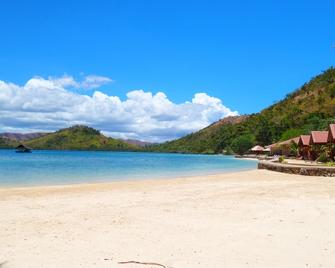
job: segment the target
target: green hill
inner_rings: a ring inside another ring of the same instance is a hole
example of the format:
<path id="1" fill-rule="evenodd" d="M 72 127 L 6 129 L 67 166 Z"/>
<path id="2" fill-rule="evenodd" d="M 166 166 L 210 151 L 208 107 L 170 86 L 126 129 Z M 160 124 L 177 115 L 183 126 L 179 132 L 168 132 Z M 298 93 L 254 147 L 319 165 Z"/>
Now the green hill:
<path id="1" fill-rule="evenodd" d="M 34 149 L 41 149 L 64 150 L 100 150 L 123 151 L 131 151 L 140 149 L 138 146 L 129 144 L 119 140 L 107 137 L 101 134 L 100 131 L 94 129 L 86 126 L 73 126 L 73 127 L 62 129 L 44 136 L 29 140 L 24 142 L 24 144 Z"/>
<path id="2" fill-rule="evenodd" d="M 155 151 L 190 153 L 218 153 L 224 150 L 231 151 L 231 148 L 242 140 L 247 140 L 251 144 L 256 144 L 266 145 L 300 135 L 308 133 L 312 130 L 321 130 L 326 128 L 330 122 L 335 122 L 335 68 L 329 68 L 329 69 L 311 80 L 300 88 L 292 93 L 287 95 L 284 99 L 258 113 L 247 116 L 228 118 L 217 122 L 199 131 L 176 140 L 153 146 L 148 147 L 148 150 Z"/>

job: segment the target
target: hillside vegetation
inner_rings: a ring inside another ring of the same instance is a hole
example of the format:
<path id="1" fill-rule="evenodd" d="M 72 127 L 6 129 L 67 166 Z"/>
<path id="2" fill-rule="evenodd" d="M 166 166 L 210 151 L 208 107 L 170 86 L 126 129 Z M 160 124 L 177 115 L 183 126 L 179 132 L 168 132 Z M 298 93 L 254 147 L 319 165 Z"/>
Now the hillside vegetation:
<path id="1" fill-rule="evenodd" d="M 0 149 L 8 149 L 16 147 L 18 145 L 16 141 L 15 140 L 7 139 L 9 138 L 0 137 Z"/>
<path id="2" fill-rule="evenodd" d="M 103 135 L 97 130 L 86 126 L 73 126 L 73 127 L 62 129 L 57 131 L 38 138 L 32 139 L 24 142 L 24 144 L 34 149 L 42 149 L 65 150 L 100 150 L 123 151 L 127 151 L 136 150 L 139 148 L 138 146 L 129 144 L 124 142 L 117 139 L 110 138 Z"/>
<path id="3" fill-rule="evenodd" d="M 308 133 L 312 130 L 319 130 L 326 129 L 330 122 L 335 122 L 335 68 L 329 68 L 328 70 L 317 76 L 297 90 L 292 93 L 287 95 L 284 99 L 258 113 L 247 116 L 228 118 L 217 122 L 199 131 L 176 140 L 153 146 L 149 146 L 148 150 L 155 151 L 170 152 L 193 153 L 219 153 L 223 151 L 231 151 L 232 147 L 241 140 L 247 140 L 252 144 L 256 144 L 267 145 L 281 140 L 285 140 L 299 135 Z"/>

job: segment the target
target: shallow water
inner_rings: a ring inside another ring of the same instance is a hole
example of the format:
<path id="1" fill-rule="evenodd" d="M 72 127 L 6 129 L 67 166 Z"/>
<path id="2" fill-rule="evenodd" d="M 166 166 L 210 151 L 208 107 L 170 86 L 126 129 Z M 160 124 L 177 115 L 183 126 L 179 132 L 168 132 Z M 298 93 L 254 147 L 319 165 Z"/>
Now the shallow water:
<path id="1" fill-rule="evenodd" d="M 204 175 L 226 172 L 256 169 L 256 162 L 247 160 L 239 160 L 230 156 L 216 155 L 202 155 L 180 154 L 127 152 L 67 151 L 58 151 L 36 150 L 31 153 L 16 153 L 12 150 L 0 150 L 0 185 L 5 186 L 53 185 L 78 183 L 97 182 L 119 181 L 126 180 L 170 178 L 183 176 Z"/>

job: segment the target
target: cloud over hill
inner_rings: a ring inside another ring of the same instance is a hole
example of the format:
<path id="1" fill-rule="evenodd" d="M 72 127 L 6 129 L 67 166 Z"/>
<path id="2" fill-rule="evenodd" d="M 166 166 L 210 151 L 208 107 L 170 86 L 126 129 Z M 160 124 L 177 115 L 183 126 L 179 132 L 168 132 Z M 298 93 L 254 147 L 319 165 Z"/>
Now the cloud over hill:
<path id="1" fill-rule="evenodd" d="M 117 96 L 110 96 L 98 90 L 101 85 L 111 82 L 110 78 L 92 75 L 86 77 L 80 83 L 70 76 L 44 78 L 40 77 L 35 77 L 29 80 L 25 85 L 21 86 L 8 82 L 0 81 L 0 131 L 48 131 L 76 124 L 84 124 L 100 129 L 106 134 L 116 137 L 125 138 L 139 139 L 157 142 L 177 138 L 190 132 L 198 130 L 223 117 L 238 114 L 222 104 L 220 99 L 209 96 L 205 93 L 196 93 L 192 100 L 181 103 L 173 103 L 163 92 L 153 93 L 140 90 L 134 90 L 127 93 L 127 98 L 123 101 Z M 81 94 L 69 88 L 96 89 L 89 95 Z"/>

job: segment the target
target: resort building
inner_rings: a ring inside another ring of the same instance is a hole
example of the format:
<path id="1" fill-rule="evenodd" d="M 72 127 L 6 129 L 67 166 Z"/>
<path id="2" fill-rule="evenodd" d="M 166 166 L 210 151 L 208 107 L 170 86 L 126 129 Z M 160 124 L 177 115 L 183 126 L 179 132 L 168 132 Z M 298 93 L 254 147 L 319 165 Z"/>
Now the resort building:
<path id="1" fill-rule="evenodd" d="M 326 154 L 328 159 L 335 160 L 335 124 L 330 124 L 327 131 L 311 131 L 310 135 L 302 135 L 298 137 L 292 138 L 288 140 L 279 142 L 264 147 L 257 145 L 250 150 L 252 152 L 258 154 L 264 153 L 272 155 L 276 155 L 293 156 L 301 158 L 305 160 L 315 160 L 319 158 L 322 153 Z"/>
<path id="2" fill-rule="evenodd" d="M 328 141 L 328 137 L 329 133 L 328 131 L 311 131 L 311 160 L 316 160 L 320 154 L 322 150 L 322 146 L 327 145 Z"/>
<path id="3" fill-rule="evenodd" d="M 330 124 L 328 134 L 328 143 L 335 143 L 335 124 Z"/>
<path id="4" fill-rule="evenodd" d="M 299 138 L 298 144 L 299 150 L 298 148 L 299 154 L 303 159 L 307 160 L 311 159 L 311 135 L 301 135 Z"/>
<path id="5" fill-rule="evenodd" d="M 311 145 L 323 145 L 327 144 L 328 140 L 329 131 L 311 131 Z"/>
<path id="6" fill-rule="evenodd" d="M 277 154 L 278 155 L 283 155 L 290 156 L 291 154 L 291 148 L 292 144 L 298 145 L 298 144 L 300 137 L 297 137 L 284 141 L 272 144 L 268 146 L 266 146 L 266 148 L 270 148 L 270 154 L 273 155 Z"/>
<path id="7" fill-rule="evenodd" d="M 330 153 L 332 158 L 334 159 L 335 157 L 335 124 L 330 124 L 328 134 L 328 144 L 332 145 L 330 147 Z"/>

